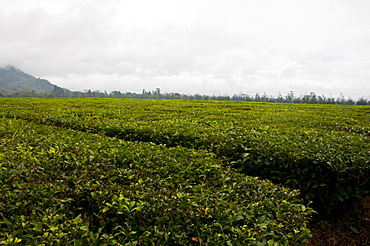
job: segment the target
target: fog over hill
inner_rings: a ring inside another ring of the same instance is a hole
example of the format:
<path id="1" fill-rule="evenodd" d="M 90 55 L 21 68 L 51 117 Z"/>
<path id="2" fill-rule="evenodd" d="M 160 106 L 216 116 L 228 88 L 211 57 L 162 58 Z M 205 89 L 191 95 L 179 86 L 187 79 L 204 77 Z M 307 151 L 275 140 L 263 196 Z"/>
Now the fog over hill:
<path id="1" fill-rule="evenodd" d="M 8 66 L 4 68 L 0 68 L 0 91 L 2 91 L 10 93 L 30 91 L 36 93 L 52 91 L 54 90 L 54 85 L 47 80 L 38 78 L 28 74 L 17 68 L 12 66 Z"/>

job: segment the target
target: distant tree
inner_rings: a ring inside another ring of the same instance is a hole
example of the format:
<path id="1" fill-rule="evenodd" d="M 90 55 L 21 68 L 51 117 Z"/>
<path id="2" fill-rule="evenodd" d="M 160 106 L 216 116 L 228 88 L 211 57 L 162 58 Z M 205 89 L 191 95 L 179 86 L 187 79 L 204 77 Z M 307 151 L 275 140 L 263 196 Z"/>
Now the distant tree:
<path id="1" fill-rule="evenodd" d="M 286 101 L 289 102 L 293 102 L 295 98 L 294 93 L 295 92 L 291 91 L 286 95 Z"/>
<path id="2" fill-rule="evenodd" d="M 317 96 L 314 92 L 296 97 L 293 91 L 290 91 L 284 98 L 280 92 L 276 98 L 268 96 L 265 92 L 261 97 L 257 91 L 254 97 L 244 93 L 235 94 L 231 97 L 226 94 L 222 95 L 202 95 L 198 93 L 191 95 L 176 93 L 162 93 L 159 87 L 152 91 L 147 91 L 143 88 L 142 93 L 133 93 L 129 92 L 113 91 L 109 93 L 105 92 L 87 90 L 83 91 L 71 91 L 67 89 L 59 87 L 55 85 L 52 91 L 44 91 L 36 93 L 35 90 L 25 89 L 21 91 L 11 92 L 0 90 L 0 96 L 11 97 L 73 97 L 80 98 L 84 97 L 113 98 L 128 98 L 151 99 L 173 99 L 218 100 L 246 101 L 257 102 L 268 102 L 291 103 L 304 103 L 335 104 L 358 105 L 370 105 L 370 100 L 363 97 L 355 101 L 350 98 L 346 99 L 342 92 L 339 97 L 333 98 L 330 94 L 330 97 L 326 97 L 325 95 Z"/>
<path id="3" fill-rule="evenodd" d="M 112 91 L 110 94 L 110 96 L 115 97 L 121 97 L 122 95 L 121 91 Z"/>
<path id="4" fill-rule="evenodd" d="M 349 97 L 346 101 L 346 104 L 349 105 L 355 105 L 356 103 L 354 100 Z"/>
<path id="5" fill-rule="evenodd" d="M 320 95 L 322 96 L 318 96 L 317 99 L 318 103 L 321 104 L 325 104 L 326 103 L 326 99 L 325 95 Z"/>
<path id="6" fill-rule="evenodd" d="M 270 100 L 270 99 L 264 91 L 264 95 L 263 93 L 262 97 L 260 97 L 260 101 L 265 102 L 269 102 Z"/>
<path id="7" fill-rule="evenodd" d="M 284 98 L 279 91 L 278 98 L 277 96 L 276 101 L 280 103 L 284 102 Z"/>
<path id="8" fill-rule="evenodd" d="M 337 97 L 336 102 L 338 104 L 346 104 L 346 101 L 344 96 L 341 92 L 340 95 Z"/>
<path id="9" fill-rule="evenodd" d="M 309 99 L 309 103 L 314 104 L 316 104 L 318 100 L 317 101 L 317 97 L 315 93 L 316 92 L 310 92 Z"/>
<path id="10" fill-rule="evenodd" d="M 254 98 L 254 101 L 259 102 L 261 101 L 261 98 L 258 92 L 257 92 Z"/>
<path id="11" fill-rule="evenodd" d="M 361 97 L 361 98 L 357 100 L 356 105 L 368 105 L 369 101 L 368 103 L 368 100 L 363 97 Z"/>

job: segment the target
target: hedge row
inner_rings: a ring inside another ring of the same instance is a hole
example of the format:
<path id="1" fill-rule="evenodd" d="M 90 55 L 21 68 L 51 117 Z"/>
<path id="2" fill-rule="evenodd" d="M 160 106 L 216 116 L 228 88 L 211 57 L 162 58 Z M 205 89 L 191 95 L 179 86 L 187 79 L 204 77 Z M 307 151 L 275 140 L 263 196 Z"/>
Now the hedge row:
<path id="1" fill-rule="evenodd" d="M 310 234 L 306 226 L 312 210 L 304 206 L 296 190 L 290 190 L 263 180 L 243 175 L 221 165 L 221 161 L 214 154 L 181 147 L 169 148 L 151 143 L 128 142 L 95 134 L 30 123 L 20 120 L 1 118 L 0 123 L 0 214 L 0 244 L 41 245 L 304 245 L 309 239 Z"/>
<path id="2" fill-rule="evenodd" d="M 280 183 L 295 189 L 300 189 L 306 201 L 314 201 L 313 207 L 323 214 L 335 214 L 349 203 L 353 202 L 370 192 L 370 183 L 368 179 L 370 172 L 370 159 L 369 148 L 370 127 L 368 123 L 370 119 L 369 107 L 329 105 L 307 105 L 230 102 L 180 101 L 152 100 L 134 100 L 78 99 L 70 100 L 52 99 L 41 101 L 29 99 L 25 103 L 16 105 L 13 101 L 9 101 L 8 111 L 3 113 L 7 117 L 18 117 L 43 124 L 52 125 L 105 135 L 131 141 L 140 141 L 199 149 L 206 149 L 225 159 L 227 163 L 247 174 Z"/>

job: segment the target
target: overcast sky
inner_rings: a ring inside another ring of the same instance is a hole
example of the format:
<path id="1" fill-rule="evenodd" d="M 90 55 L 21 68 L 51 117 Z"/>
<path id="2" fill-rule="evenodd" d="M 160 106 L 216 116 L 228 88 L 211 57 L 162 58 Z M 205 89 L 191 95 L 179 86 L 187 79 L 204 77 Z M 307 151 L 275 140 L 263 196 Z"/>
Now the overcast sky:
<path id="1" fill-rule="evenodd" d="M 364 96 L 370 99 L 370 0 L 216 0 L 78 0 L 18 0 L 0 1 L 0 66 L 12 65 L 36 77 L 44 78 L 57 85 L 73 90 L 90 90 L 133 92 L 150 91 L 160 87 L 162 92 L 177 92 L 187 94 L 201 94 L 230 95 L 242 93 L 253 95 L 257 92 L 269 95 L 285 94 L 292 90 L 297 95 L 313 92 L 319 95 L 337 96 L 341 93 L 354 99 Z"/>

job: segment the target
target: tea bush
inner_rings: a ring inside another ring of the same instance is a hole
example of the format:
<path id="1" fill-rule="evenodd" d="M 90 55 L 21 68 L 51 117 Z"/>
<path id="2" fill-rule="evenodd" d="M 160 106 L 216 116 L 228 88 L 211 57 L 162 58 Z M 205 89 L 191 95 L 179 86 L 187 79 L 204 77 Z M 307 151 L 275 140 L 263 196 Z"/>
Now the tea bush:
<path id="1" fill-rule="evenodd" d="M 130 142 L 95 134 L 57 127 L 28 123 L 23 120 L 0 118 L 0 129 L 5 133 L 0 136 L 0 234 L 0 244 L 39 245 L 303 245 L 308 242 L 310 234 L 306 224 L 313 210 L 303 205 L 297 190 L 291 190 L 260 179 L 243 175 L 221 165 L 222 161 L 213 154 L 206 151 L 190 149 L 179 146 L 170 148 L 152 143 Z"/>
<path id="2" fill-rule="evenodd" d="M 41 124 L 52 125 L 133 141 L 151 142 L 172 147 L 181 146 L 189 148 L 208 150 L 224 160 L 224 166 L 231 165 L 246 174 L 268 179 L 294 189 L 300 189 L 305 202 L 313 201 L 313 207 L 323 215 L 335 215 L 343 208 L 370 193 L 369 170 L 370 156 L 369 152 L 370 122 L 369 106 L 280 104 L 235 102 L 168 100 L 90 99 L 3 99 L 3 116 L 9 118 L 21 118 Z"/>

